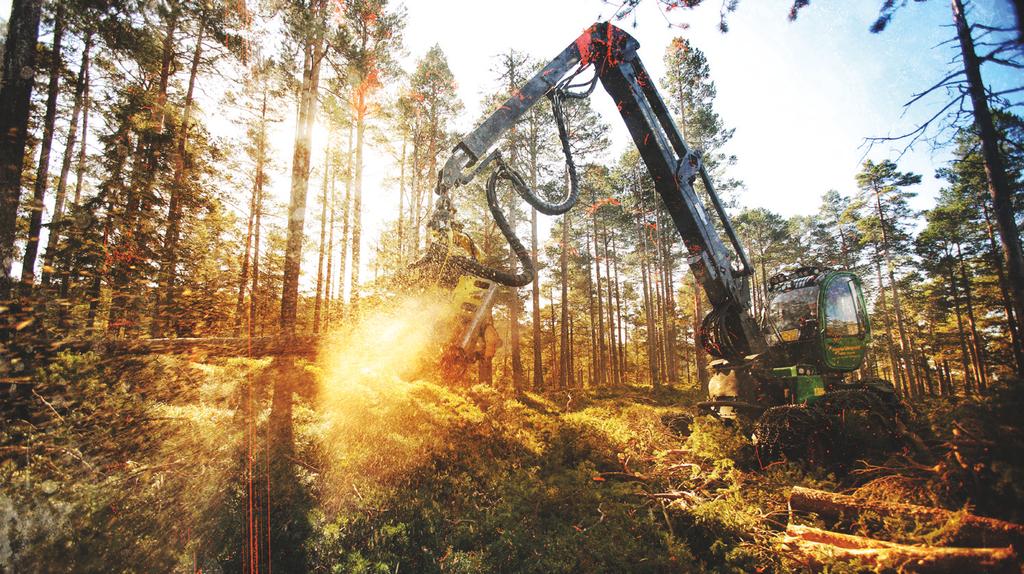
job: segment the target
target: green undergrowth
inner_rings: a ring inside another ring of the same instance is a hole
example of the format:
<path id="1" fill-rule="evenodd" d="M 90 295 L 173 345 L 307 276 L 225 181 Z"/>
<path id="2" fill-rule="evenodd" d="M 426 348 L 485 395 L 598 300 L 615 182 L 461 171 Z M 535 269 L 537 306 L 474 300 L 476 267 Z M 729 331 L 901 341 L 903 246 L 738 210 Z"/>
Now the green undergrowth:
<path id="1" fill-rule="evenodd" d="M 805 464 L 760 461 L 745 428 L 694 414 L 695 391 L 640 388 L 511 396 L 484 385 L 465 389 L 374 374 L 331 375 L 315 364 L 280 360 L 152 358 L 103 360 L 99 356 L 63 354 L 41 371 L 32 398 L 32 422 L 6 426 L 0 436 L 0 570 L 54 572 L 240 571 L 255 562 L 276 572 L 799 572 L 776 547 L 788 520 L 786 499 L 794 484 L 868 497 L 993 511 L 989 514 L 1019 521 L 1021 444 L 1006 434 L 1014 406 L 987 407 L 975 402 L 919 405 L 934 459 L 917 461 L 911 470 L 906 451 L 884 462 L 864 463 L 841 475 Z M 942 543 L 944 534 L 938 525 L 900 524 L 869 516 L 848 525 L 852 532 L 915 542 Z M 959 437 L 968 437 L 953 456 L 949 447 Z M 1001 400 L 1012 406 L 1018 395 L 1006 391 Z M 828 527 L 809 515 L 801 523 Z"/>

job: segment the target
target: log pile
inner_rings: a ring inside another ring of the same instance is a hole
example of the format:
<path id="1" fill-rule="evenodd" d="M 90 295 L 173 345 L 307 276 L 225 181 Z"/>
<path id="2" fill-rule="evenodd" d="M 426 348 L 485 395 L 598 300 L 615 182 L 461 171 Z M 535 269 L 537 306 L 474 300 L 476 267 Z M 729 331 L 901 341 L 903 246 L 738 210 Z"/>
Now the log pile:
<path id="1" fill-rule="evenodd" d="M 798 525 L 790 524 L 780 545 L 789 555 L 806 566 L 816 570 L 835 562 L 845 562 L 881 572 L 888 571 L 922 573 L 958 573 L 963 572 L 1020 573 L 1016 555 L 1011 547 L 991 548 L 937 547 L 907 545 Z"/>
<path id="2" fill-rule="evenodd" d="M 1021 572 L 1021 564 L 1015 550 L 1024 547 L 1024 525 L 943 509 L 910 504 L 865 500 L 850 496 L 795 486 L 789 498 L 790 522 L 779 547 L 792 558 L 815 571 L 835 562 L 842 562 L 877 571 L 928 573 L 941 572 Z M 792 519 L 800 514 L 813 514 L 830 524 L 842 524 L 866 513 L 944 528 L 950 546 L 910 545 L 794 524 Z"/>

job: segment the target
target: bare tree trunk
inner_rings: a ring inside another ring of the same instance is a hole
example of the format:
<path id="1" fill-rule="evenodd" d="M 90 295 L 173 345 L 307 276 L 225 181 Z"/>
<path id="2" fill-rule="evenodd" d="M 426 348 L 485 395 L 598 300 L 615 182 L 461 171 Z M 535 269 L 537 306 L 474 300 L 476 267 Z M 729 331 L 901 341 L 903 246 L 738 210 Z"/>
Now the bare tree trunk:
<path id="1" fill-rule="evenodd" d="M 84 185 L 84 178 L 86 173 L 88 123 L 90 108 L 90 86 L 91 74 L 86 66 L 85 71 L 84 93 L 83 95 L 82 114 L 81 141 L 76 169 L 76 178 L 75 191 L 73 201 L 74 205 L 79 205 Z"/>
<path id="2" fill-rule="evenodd" d="M 605 275 L 605 280 L 607 291 L 606 296 L 609 331 L 609 356 L 611 360 L 613 385 L 621 386 L 622 382 L 622 376 L 618 348 L 618 335 L 616 326 L 614 313 L 613 286 L 611 278 L 609 247 L 609 234 L 606 226 L 602 225 Z"/>
<path id="3" fill-rule="evenodd" d="M 323 299 L 324 276 L 323 278 L 325 249 L 326 245 L 326 232 L 328 213 L 327 214 L 328 198 L 328 174 L 330 167 L 330 153 L 328 144 L 325 148 L 325 162 L 323 168 L 322 194 L 321 201 L 322 205 L 321 216 L 320 237 L 318 255 L 318 262 L 313 324 L 313 333 L 318 334 L 320 330 L 321 318 L 321 310 Z"/>
<path id="4" fill-rule="evenodd" d="M 973 351 L 972 358 L 976 375 L 977 389 L 980 395 L 986 392 L 986 377 L 984 343 L 980 336 L 976 325 L 971 284 L 967 271 L 960 244 L 956 242 L 957 253 L 964 293 L 964 300 L 966 307 Z"/>
<path id="5" fill-rule="evenodd" d="M 403 133 L 400 163 L 399 185 L 400 191 L 397 229 L 398 237 L 398 259 L 399 265 L 404 265 L 406 260 L 405 257 L 406 250 L 405 245 L 405 221 L 404 217 L 406 188 L 405 172 L 406 164 L 407 134 Z"/>
<path id="6" fill-rule="evenodd" d="M 623 324 L 622 300 L 620 286 L 620 280 L 618 267 L 617 263 L 618 259 L 615 237 L 614 233 L 612 236 L 612 256 L 616 309 L 616 315 L 619 337 L 618 347 L 620 368 L 622 372 L 622 382 L 624 382 L 628 371 L 628 365 L 626 349 L 628 341 L 628 337 Z"/>
<path id="7" fill-rule="evenodd" d="M 510 294 L 509 321 L 510 325 L 510 350 L 512 365 L 512 388 L 517 395 L 522 392 L 525 380 L 523 369 L 520 336 L 520 302 L 517 289 L 511 289 Z M 514 202 L 517 194 L 510 194 L 510 208 L 508 221 L 512 229 L 516 230 L 517 220 Z M 509 252 L 509 259 L 512 266 L 516 265 L 516 256 L 510 245 Z M 432 193 L 427 194 L 432 197 Z"/>
<path id="8" fill-rule="evenodd" d="M 560 258 L 561 284 L 561 313 L 560 336 L 560 356 L 559 389 L 564 390 L 570 387 L 570 381 L 572 374 L 570 370 L 569 357 L 570 353 L 569 346 L 569 314 L 568 287 L 568 261 L 570 214 L 563 214 Z"/>
<path id="9" fill-rule="evenodd" d="M 258 194 L 257 185 L 254 183 L 250 201 L 250 208 L 244 245 L 242 262 L 239 275 L 239 279 L 236 300 L 236 306 L 234 320 L 233 335 L 238 338 L 241 334 L 241 330 L 244 310 L 245 290 L 248 282 L 248 278 L 250 262 L 250 248 L 252 240 L 255 214 L 257 210 L 257 198 Z M 247 332 L 252 333 L 251 325 Z"/>
<path id="10" fill-rule="evenodd" d="M 655 312 L 650 277 L 648 270 L 648 255 L 646 231 L 644 225 L 646 213 L 641 206 L 641 212 L 637 221 L 638 242 L 641 247 L 641 259 L 640 263 L 643 295 L 643 301 L 647 331 L 647 339 L 648 371 L 652 386 L 656 388 L 660 386 L 660 379 L 658 371 L 657 342 L 657 335 L 653 317 Z M 640 193 L 637 189 L 638 199 Z"/>
<path id="11" fill-rule="evenodd" d="M 11 9 L 3 56 L 2 79 L 0 83 L 0 303 L 10 299 L 13 282 L 11 275 L 17 226 L 17 215 L 21 194 L 22 170 L 27 138 L 36 58 L 38 33 L 43 0 L 12 0 Z M 0 341 L 8 339 L 9 327 L 6 320 L 0 327 Z"/>
<path id="12" fill-rule="evenodd" d="M 959 292 L 956 282 L 955 272 L 951 268 L 949 278 L 953 296 L 955 314 L 957 321 L 958 334 L 960 344 L 962 365 L 964 372 L 964 387 L 965 395 L 970 395 L 973 391 L 973 384 L 966 336 L 964 331 L 961 306 Z"/>
<path id="13" fill-rule="evenodd" d="M 901 373 L 899 362 L 897 358 L 893 344 L 892 327 L 892 322 L 888 307 L 886 291 L 882 277 L 880 257 L 876 257 L 875 265 L 878 284 L 880 302 L 884 324 L 885 336 L 887 350 L 895 386 L 904 397 L 909 396 L 910 390 L 905 383 Z"/>
<path id="14" fill-rule="evenodd" d="M 311 133 L 316 111 L 320 65 L 323 54 L 322 38 L 306 43 L 299 107 L 292 166 L 291 188 L 283 279 L 283 289 L 281 303 L 281 329 L 285 335 L 295 335 L 298 303 L 298 286 L 304 237 L 305 210 L 309 179 Z"/>
<path id="15" fill-rule="evenodd" d="M 93 35 L 91 31 L 85 34 L 81 64 L 76 82 L 74 100 L 67 139 L 62 159 L 61 169 L 55 199 L 54 212 L 51 218 L 47 244 L 44 254 L 42 280 L 43 285 L 48 284 L 55 255 L 59 245 L 66 198 L 67 185 L 77 137 L 77 131 L 88 82 L 89 61 Z M 85 145 L 85 137 L 84 128 L 85 120 L 83 116 L 83 139 L 82 144 L 83 150 Z M 78 201 L 76 193 L 76 205 Z"/>
<path id="16" fill-rule="evenodd" d="M 364 94 L 360 92 L 360 99 L 357 105 L 356 124 L 355 157 L 353 180 L 352 225 L 352 234 L 351 243 L 352 257 L 350 303 L 353 310 L 358 313 L 360 267 L 361 263 L 362 209 L 362 192 L 363 154 L 365 127 L 365 107 Z"/>
<path id="17" fill-rule="evenodd" d="M 337 195 L 335 189 L 335 183 L 337 171 L 337 166 L 332 164 L 330 178 L 330 201 L 328 231 L 328 238 L 326 254 L 327 258 L 326 273 L 325 300 L 324 327 L 329 328 L 331 323 L 333 306 L 333 287 L 334 289 L 333 274 L 334 232 L 336 215 L 337 199 Z"/>
<path id="18" fill-rule="evenodd" d="M 986 175 L 994 212 L 1002 243 L 1010 289 L 1012 293 L 1018 333 L 1024 333 L 1024 256 L 1015 219 L 1012 198 L 1013 194 L 999 147 L 999 138 L 989 109 L 985 86 L 982 79 L 980 65 L 968 25 L 962 0 L 952 0 L 952 9 L 962 53 L 964 69 L 974 112 L 974 122 L 979 131 Z M 1024 365 L 1018 363 L 1017 377 L 1024 378 Z"/>
<path id="19" fill-rule="evenodd" d="M 252 338 L 256 333 L 258 318 L 260 246 L 261 234 L 261 221 L 263 202 L 264 170 L 266 150 L 267 128 L 267 103 L 268 95 L 266 86 L 264 85 L 260 122 L 260 131 L 257 143 L 257 155 L 255 181 L 255 201 L 254 212 L 255 216 L 250 296 L 249 321 L 249 337 Z"/>
<path id="20" fill-rule="evenodd" d="M 38 252 L 42 223 L 45 196 L 49 177 L 49 166 L 56 115 L 60 73 L 63 63 L 61 52 L 64 29 L 64 11 L 63 4 L 57 3 L 56 9 L 46 102 L 43 124 L 43 132 L 40 144 L 40 153 L 29 223 L 28 237 L 23 258 L 21 282 L 23 295 L 29 296 L 33 288 L 35 275 L 35 264 Z"/>
<path id="21" fill-rule="evenodd" d="M 674 284 L 674 261 L 672 257 L 670 235 L 662 236 L 663 261 L 666 310 L 666 323 L 665 327 L 666 345 L 666 350 L 668 362 L 668 378 L 669 382 L 679 382 L 679 369 L 677 353 L 677 338 Z M 667 224 L 663 229 L 667 230 L 671 228 Z"/>
<path id="22" fill-rule="evenodd" d="M 345 317 L 344 287 L 347 278 L 351 286 L 351 271 L 352 265 L 349 253 L 351 242 L 351 209 L 352 195 L 351 191 L 352 181 L 352 167 L 354 159 L 354 123 L 349 124 L 347 159 L 345 171 L 346 182 L 342 208 L 342 233 L 340 250 L 341 254 L 339 265 L 341 278 L 339 288 L 341 293 L 339 297 L 342 301 L 342 317 Z"/>
<path id="23" fill-rule="evenodd" d="M 540 290 L 538 256 L 538 242 L 537 213 L 536 209 L 531 209 L 531 258 L 535 271 L 532 284 L 532 311 L 531 315 L 533 342 L 533 390 L 538 392 L 544 389 L 542 350 L 542 331 L 541 327 Z M 537 189 L 537 167 L 536 154 L 531 154 L 531 189 Z"/>
<path id="24" fill-rule="evenodd" d="M 595 277 L 594 289 L 597 299 L 597 338 L 598 346 L 597 369 L 595 375 L 595 386 L 605 386 L 608 361 L 606 351 L 603 298 L 599 257 L 598 231 L 596 213 L 592 217 L 592 242 L 588 241 L 588 250 L 593 246 L 593 268 L 588 268 L 588 273 Z"/>
<path id="25" fill-rule="evenodd" d="M 555 307 L 556 308 L 553 288 L 549 290 L 550 310 L 551 342 L 551 368 L 549 372 L 553 380 L 560 380 L 561 376 L 559 348 L 558 345 L 558 335 L 556 330 Z"/>

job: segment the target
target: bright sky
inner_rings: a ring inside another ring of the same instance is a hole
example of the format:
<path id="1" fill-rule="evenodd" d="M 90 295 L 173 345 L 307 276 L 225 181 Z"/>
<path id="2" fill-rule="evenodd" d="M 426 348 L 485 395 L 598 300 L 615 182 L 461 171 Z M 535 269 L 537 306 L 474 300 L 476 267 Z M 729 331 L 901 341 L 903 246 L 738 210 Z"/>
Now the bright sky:
<path id="1" fill-rule="evenodd" d="M 706 53 L 718 91 L 715 107 L 729 126 L 737 129 L 728 151 L 740 158 L 730 176 L 745 181 L 746 189 L 739 197 L 740 205 L 768 207 L 786 216 L 815 213 L 821 193 L 833 187 L 848 195 L 854 191 L 854 177 L 864 156 L 864 137 L 903 133 L 934 111 L 937 100 L 926 101 L 905 112 L 902 103 L 943 76 L 956 45 L 932 48 L 953 35 L 949 3 L 941 0 L 907 4 L 882 35 L 867 32 L 882 0 L 850 2 L 816 2 L 801 11 L 798 23 L 785 18 L 792 0 L 742 0 L 737 11 L 729 16 L 730 33 L 718 32 L 719 2 L 708 0 L 697 10 L 671 12 L 668 18 L 688 29 L 669 28 L 656 0 L 645 0 L 634 17 L 618 23 L 640 41 L 640 56 L 657 80 L 662 79 L 664 50 L 672 38 L 681 34 Z M 527 0 L 498 4 L 476 0 L 408 0 L 403 65 L 409 71 L 433 44 L 439 44 L 447 56 L 466 109 L 458 124 L 465 131 L 485 112 L 479 104 L 484 94 L 494 91 L 495 56 L 513 47 L 543 61 L 551 59 L 595 20 L 610 17 L 615 7 L 600 0 Z M 374 243 L 385 221 L 396 218 L 399 191 L 383 181 L 398 172 L 393 160 L 383 150 L 367 149 L 364 185 L 364 279 Z M 931 176 L 949 157 L 948 149 L 933 152 L 923 145 L 901 158 L 900 167 L 925 175 L 915 208 L 929 208 L 941 184 Z M 279 171 L 273 176 L 273 192 L 281 204 L 287 204 L 295 105 L 282 103 L 282 120 L 273 138 Z M 611 126 L 612 144 L 607 157 L 611 160 L 632 143 L 609 98 L 598 89 L 591 101 Z M 1010 0 L 974 0 L 971 20 L 1012 26 Z M 209 92 L 203 119 L 220 132 L 240 138 L 245 130 L 217 111 L 217 95 Z M 313 176 L 309 197 L 307 243 L 317 239 L 319 179 Z M 986 81 L 1000 86 L 1014 79 L 1010 71 L 985 68 Z M 869 154 L 872 159 L 896 158 L 900 146 L 878 146 Z M 321 129 L 314 134 L 314 168 L 319 164 L 326 137 Z M 304 290 L 310 290 L 315 261 L 305 261 Z M 248 190 L 240 189 L 235 206 L 246 206 Z M 0 0 L 0 17 L 7 19 L 11 3 Z"/>

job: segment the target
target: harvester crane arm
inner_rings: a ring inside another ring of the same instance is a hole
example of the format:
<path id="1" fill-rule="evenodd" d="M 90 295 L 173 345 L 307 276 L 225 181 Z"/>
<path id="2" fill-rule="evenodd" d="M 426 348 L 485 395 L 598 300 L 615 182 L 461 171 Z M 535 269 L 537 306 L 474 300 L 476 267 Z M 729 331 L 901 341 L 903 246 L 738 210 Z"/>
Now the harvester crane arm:
<path id="1" fill-rule="evenodd" d="M 444 213 L 451 213 L 448 192 L 472 179 L 490 163 L 497 165 L 488 180 L 488 203 L 499 226 L 524 268 L 518 275 L 488 268 L 467 259 L 460 262 L 463 269 L 506 285 L 523 286 L 531 281 L 534 272 L 529 256 L 505 220 L 493 191 L 499 179 L 509 180 L 519 195 L 541 212 L 550 215 L 565 213 L 576 202 L 578 185 L 561 110 L 563 98 L 587 98 L 598 80 L 614 101 L 689 254 L 688 262 L 713 307 L 702 328 L 705 347 L 717 357 L 738 358 L 765 350 L 765 339 L 750 313 L 748 279 L 752 268 L 698 154 L 688 148 L 637 52 L 639 43 L 627 33 L 608 23 L 597 23 L 586 30 L 479 125 L 459 142 L 438 175 L 439 209 L 431 221 L 436 230 L 446 225 Z M 522 115 L 545 96 L 551 98 L 566 157 L 571 183 L 567 197 L 555 204 L 537 196 L 493 149 L 503 134 L 513 127 Z M 722 229 L 739 261 L 737 269 L 732 266 L 730 253 L 692 184 L 700 177 Z M 595 77 L 590 83 L 569 85 L 580 72 L 593 66 Z M 583 92 L 572 92 L 571 87 L 590 86 Z"/>

